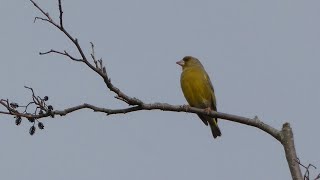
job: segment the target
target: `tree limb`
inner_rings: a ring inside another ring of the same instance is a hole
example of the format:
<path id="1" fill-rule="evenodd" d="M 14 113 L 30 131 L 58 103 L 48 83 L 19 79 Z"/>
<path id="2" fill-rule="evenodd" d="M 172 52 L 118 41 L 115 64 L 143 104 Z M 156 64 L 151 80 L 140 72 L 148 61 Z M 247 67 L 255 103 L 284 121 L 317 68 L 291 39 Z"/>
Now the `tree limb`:
<path id="1" fill-rule="evenodd" d="M 280 142 L 281 142 L 284 148 L 287 161 L 292 177 L 292 179 L 297 180 L 303 179 L 302 177 L 302 173 L 298 163 L 297 160 L 298 159 L 295 148 L 294 141 L 293 133 L 289 123 L 284 123 L 281 132 L 281 137 L 282 137 Z"/>

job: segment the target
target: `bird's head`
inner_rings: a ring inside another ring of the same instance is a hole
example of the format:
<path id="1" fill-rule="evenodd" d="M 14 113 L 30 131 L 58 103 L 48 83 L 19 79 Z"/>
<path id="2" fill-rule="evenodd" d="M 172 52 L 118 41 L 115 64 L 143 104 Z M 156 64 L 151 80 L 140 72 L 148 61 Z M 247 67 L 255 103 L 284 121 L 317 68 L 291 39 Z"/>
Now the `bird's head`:
<path id="1" fill-rule="evenodd" d="M 202 65 L 198 59 L 194 57 L 190 56 L 185 56 L 183 59 L 177 62 L 175 62 L 183 68 L 181 69 L 184 69 L 190 67 L 201 66 L 202 68 Z"/>

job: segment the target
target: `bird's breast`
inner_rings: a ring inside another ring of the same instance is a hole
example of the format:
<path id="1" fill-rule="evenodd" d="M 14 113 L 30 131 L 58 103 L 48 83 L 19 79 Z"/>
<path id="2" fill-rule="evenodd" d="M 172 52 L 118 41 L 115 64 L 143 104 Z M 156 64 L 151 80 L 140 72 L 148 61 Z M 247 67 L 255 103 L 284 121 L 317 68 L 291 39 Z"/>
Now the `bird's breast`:
<path id="1" fill-rule="evenodd" d="M 211 106 L 211 98 L 212 100 L 211 94 L 211 90 L 210 85 L 208 81 L 205 77 L 206 73 L 196 69 L 192 70 L 193 69 L 186 71 L 182 72 L 181 77 L 181 87 L 184 95 L 190 106 L 202 108 L 205 108 Z"/>

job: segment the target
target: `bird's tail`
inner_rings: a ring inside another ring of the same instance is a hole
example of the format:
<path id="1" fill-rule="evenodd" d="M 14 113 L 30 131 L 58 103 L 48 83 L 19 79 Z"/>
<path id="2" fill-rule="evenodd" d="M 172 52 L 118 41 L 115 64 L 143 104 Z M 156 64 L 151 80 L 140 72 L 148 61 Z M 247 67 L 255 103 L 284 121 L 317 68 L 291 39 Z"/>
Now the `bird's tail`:
<path id="1" fill-rule="evenodd" d="M 219 136 L 221 136 L 221 132 L 219 128 L 217 123 L 217 119 L 215 118 L 213 119 L 209 121 L 208 120 L 212 133 L 213 137 L 216 138 Z"/>

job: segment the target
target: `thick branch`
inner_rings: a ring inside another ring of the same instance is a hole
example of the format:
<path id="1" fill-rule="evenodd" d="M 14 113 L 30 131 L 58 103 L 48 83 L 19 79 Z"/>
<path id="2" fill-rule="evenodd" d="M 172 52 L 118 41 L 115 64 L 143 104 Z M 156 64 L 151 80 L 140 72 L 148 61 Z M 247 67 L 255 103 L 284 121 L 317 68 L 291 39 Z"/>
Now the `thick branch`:
<path id="1" fill-rule="evenodd" d="M 102 112 L 108 115 L 115 114 L 123 114 L 137 111 L 146 110 L 160 110 L 164 111 L 183 112 L 196 113 L 227 120 L 255 127 L 269 134 L 281 142 L 281 138 L 280 131 L 264 123 L 256 118 L 254 119 L 238 116 L 230 114 L 212 111 L 208 113 L 208 110 L 191 107 L 187 107 L 183 105 L 172 105 L 165 103 L 157 103 L 147 104 L 143 103 L 140 105 L 122 109 L 111 109 L 98 107 L 90 104 L 85 103 L 85 104 L 80 105 L 69 108 L 62 110 L 58 110 L 52 111 L 52 114 L 34 115 L 34 118 L 38 119 L 50 116 L 53 114 L 55 115 L 59 115 L 63 116 L 75 111 L 83 109 L 91 109 L 96 112 Z M 26 115 L 22 113 L 14 113 L 11 115 L 18 115 L 22 117 L 30 117 L 30 113 Z"/>
<path id="2" fill-rule="evenodd" d="M 293 135 L 292 130 L 289 123 L 285 123 L 282 128 L 281 135 L 282 133 L 282 139 L 281 143 L 282 143 L 284 148 L 286 157 L 288 164 L 292 177 L 293 180 L 302 180 L 303 178 L 299 164 L 297 161 L 298 160 L 296 152 L 294 143 L 294 139 Z"/>

